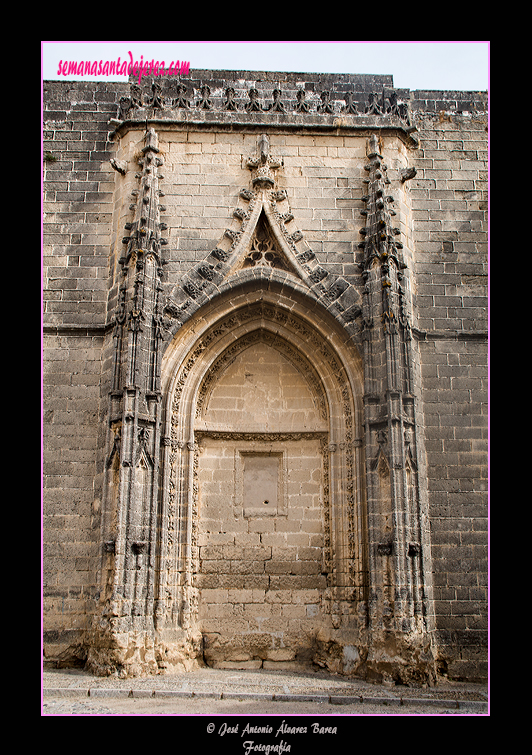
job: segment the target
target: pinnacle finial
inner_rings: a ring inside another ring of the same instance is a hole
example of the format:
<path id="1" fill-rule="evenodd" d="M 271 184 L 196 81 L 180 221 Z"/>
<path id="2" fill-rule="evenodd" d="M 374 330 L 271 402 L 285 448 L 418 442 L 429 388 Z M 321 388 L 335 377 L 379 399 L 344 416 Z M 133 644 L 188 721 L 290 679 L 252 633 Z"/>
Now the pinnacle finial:
<path id="1" fill-rule="evenodd" d="M 254 188 L 273 188 L 275 185 L 275 178 L 271 169 L 276 169 L 282 166 L 282 159 L 275 158 L 271 155 L 269 139 L 266 134 L 262 134 L 259 138 L 257 147 L 258 151 L 258 157 L 250 158 L 246 161 L 246 165 L 254 174 L 252 180 Z"/>
<path id="2" fill-rule="evenodd" d="M 153 128 L 149 128 L 146 133 L 145 142 L 145 146 L 142 151 L 144 153 L 149 150 L 156 152 L 159 152 L 158 143 L 158 138 L 157 134 Z"/>
<path id="3" fill-rule="evenodd" d="M 269 140 L 267 134 L 262 134 L 259 139 L 258 145 L 259 151 L 259 155 L 260 159 L 263 164 L 267 161 L 269 154 Z"/>
<path id="4" fill-rule="evenodd" d="M 380 157 L 379 146 L 377 137 L 374 133 L 368 141 L 367 148 L 367 156 L 370 158 L 376 156 Z"/>

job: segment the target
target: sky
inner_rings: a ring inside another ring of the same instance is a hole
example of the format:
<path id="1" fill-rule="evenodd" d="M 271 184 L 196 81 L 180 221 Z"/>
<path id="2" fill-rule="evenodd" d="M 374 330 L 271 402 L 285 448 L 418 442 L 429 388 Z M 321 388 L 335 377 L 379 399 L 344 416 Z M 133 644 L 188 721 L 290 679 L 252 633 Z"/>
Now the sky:
<path id="1" fill-rule="evenodd" d="M 130 51 L 134 61 L 164 60 L 166 66 L 176 60 L 189 62 L 192 69 L 282 71 L 286 72 L 321 73 L 392 74 L 395 87 L 416 90 L 484 91 L 488 89 L 489 69 L 489 41 L 414 42 L 406 41 L 388 42 L 345 41 L 337 42 L 274 42 L 260 41 L 256 42 L 124 41 L 89 42 L 85 41 L 42 41 L 42 79 L 126 81 L 126 76 L 64 76 L 58 73 L 60 61 L 116 61 L 118 57 L 130 63 Z"/>

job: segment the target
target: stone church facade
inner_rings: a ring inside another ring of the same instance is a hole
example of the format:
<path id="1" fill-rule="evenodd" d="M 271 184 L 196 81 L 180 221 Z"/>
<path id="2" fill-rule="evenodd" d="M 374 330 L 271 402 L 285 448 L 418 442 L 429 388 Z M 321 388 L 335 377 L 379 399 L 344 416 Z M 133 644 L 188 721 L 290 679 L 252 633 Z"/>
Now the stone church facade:
<path id="1" fill-rule="evenodd" d="M 196 70 L 180 78 L 121 82 L 44 82 L 43 361 L 43 644 L 46 663 L 80 664 L 97 674 L 171 673 L 201 662 L 220 668 L 282 668 L 314 664 L 338 673 L 406 683 L 435 681 L 440 673 L 456 679 L 485 679 L 487 655 L 487 93 L 419 92 L 393 88 L 392 77 Z"/>

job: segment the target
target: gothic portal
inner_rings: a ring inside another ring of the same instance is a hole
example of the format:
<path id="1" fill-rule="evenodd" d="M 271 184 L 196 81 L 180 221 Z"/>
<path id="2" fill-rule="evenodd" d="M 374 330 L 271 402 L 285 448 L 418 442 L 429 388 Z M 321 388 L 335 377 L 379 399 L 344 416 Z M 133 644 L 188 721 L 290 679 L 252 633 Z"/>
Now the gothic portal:
<path id="1" fill-rule="evenodd" d="M 178 366 L 170 353 L 167 366 L 172 376 L 167 405 L 169 492 L 165 507 L 169 521 L 179 521 L 178 530 L 188 533 L 188 542 L 176 544 L 177 548 L 167 558 L 180 569 L 164 576 L 172 585 L 172 597 L 165 610 L 179 606 L 181 624 L 198 628 L 205 638 L 205 657 L 212 663 L 229 666 L 246 660 L 252 668 L 264 660 L 278 661 L 309 660 L 315 651 L 316 640 L 335 625 L 349 635 L 345 615 L 361 604 L 368 587 L 363 537 L 364 468 L 360 453 L 363 410 L 360 391 L 363 381 L 360 358 L 338 331 L 331 340 L 333 324 L 326 316 L 309 318 L 304 299 L 294 291 L 289 297 L 285 279 L 267 291 L 257 284 L 233 291 L 231 298 L 195 339 Z M 186 481 L 180 491 L 177 479 Z"/>
<path id="2" fill-rule="evenodd" d="M 81 662 L 96 674 L 172 673 L 203 663 L 220 668 L 277 668 L 314 666 L 377 680 L 432 683 L 441 672 L 455 678 L 483 678 L 485 667 L 486 528 L 485 377 L 486 356 L 484 222 L 485 96 L 477 93 L 438 93 L 448 115 L 437 116 L 424 94 L 394 89 L 390 77 L 283 74 L 281 87 L 271 74 L 218 72 L 207 86 L 200 71 L 181 81 L 177 100 L 170 81 L 143 92 L 134 84 L 110 84 L 105 95 L 93 83 L 47 82 L 45 124 L 52 156 L 46 164 L 45 239 L 45 656 L 54 664 Z M 87 132 L 86 111 L 92 107 L 93 129 Z"/>

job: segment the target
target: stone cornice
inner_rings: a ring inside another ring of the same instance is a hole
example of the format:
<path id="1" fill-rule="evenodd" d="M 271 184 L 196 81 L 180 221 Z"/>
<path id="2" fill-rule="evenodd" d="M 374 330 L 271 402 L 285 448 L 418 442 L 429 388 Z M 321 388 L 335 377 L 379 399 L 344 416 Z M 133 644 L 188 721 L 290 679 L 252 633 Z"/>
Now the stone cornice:
<path id="1" fill-rule="evenodd" d="M 135 117 L 124 120 L 111 119 L 109 123 L 113 130 L 109 137 L 122 136 L 131 131 L 149 128 L 163 129 L 168 131 L 197 130 L 254 131 L 268 129 L 270 133 L 280 133 L 296 130 L 302 133 L 316 132 L 323 133 L 349 133 L 367 137 L 376 131 L 387 133 L 396 133 L 408 147 L 417 148 L 418 142 L 415 127 L 407 126 L 396 116 L 340 115 L 319 116 L 292 114 L 249 114 L 217 112 L 213 113 L 204 113 L 192 111 L 159 111 L 155 113 L 150 107 L 137 110 Z"/>
<path id="2" fill-rule="evenodd" d="M 121 98 L 116 118 L 111 119 L 112 135 L 122 135 L 133 129 L 154 127 L 175 130 L 191 129 L 212 130 L 252 130 L 268 128 L 278 132 L 296 129 L 301 132 L 361 132 L 365 135 L 376 131 L 396 132 L 409 147 L 417 147 L 416 129 L 411 120 L 407 97 L 402 97 L 402 90 L 396 90 L 383 82 L 373 82 L 373 89 L 365 80 L 362 88 L 358 77 L 340 77 L 335 79 L 312 82 L 296 81 L 277 83 L 265 80 L 224 78 L 206 82 L 202 79 L 182 80 L 172 84 L 155 79 L 143 81 L 141 86 L 131 81 L 129 95 Z"/>

